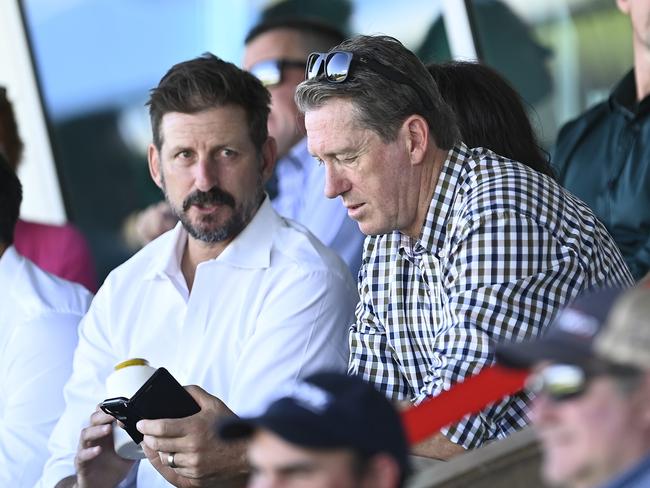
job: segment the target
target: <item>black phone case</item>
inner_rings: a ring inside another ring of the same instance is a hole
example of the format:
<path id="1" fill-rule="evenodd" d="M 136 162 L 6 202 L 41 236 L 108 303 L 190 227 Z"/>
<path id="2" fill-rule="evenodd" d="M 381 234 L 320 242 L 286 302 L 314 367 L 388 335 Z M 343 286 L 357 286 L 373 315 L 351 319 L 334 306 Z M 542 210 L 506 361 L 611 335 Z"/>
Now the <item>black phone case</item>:
<path id="1" fill-rule="evenodd" d="M 132 397 L 123 404 L 123 411 L 118 414 L 113 410 L 104 408 L 106 403 L 116 399 L 107 399 L 102 404 L 102 409 L 124 423 L 125 429 L 136 444 L 142 443 L 143 436 L 135 427 L 136 423 L 142 419 L 183 418 L 200 412 L 200 407 L 191 396 L 166 369 L 161 367 L 148 379 Z"/>

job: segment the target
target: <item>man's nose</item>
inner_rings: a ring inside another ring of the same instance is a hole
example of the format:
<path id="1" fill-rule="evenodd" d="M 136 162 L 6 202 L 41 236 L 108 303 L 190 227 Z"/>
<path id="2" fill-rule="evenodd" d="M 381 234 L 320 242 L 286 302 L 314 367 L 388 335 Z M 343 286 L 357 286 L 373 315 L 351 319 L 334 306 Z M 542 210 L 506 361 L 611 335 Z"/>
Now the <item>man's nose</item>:
<path id="1" fill-rule="evenodd" d="M 542 425 L 549 417 L 552 413 L 555 402 L 544 392 L 539 392 L 532 401 L 530 407 L 529 417 L 533 425 Z"/>
<path id="2" fill-rule="evenodd" d="M 195 167 L 195 185 L 198 190 L 205 192 L 218 185 L 218 171 L 217 164 L 208 157 L 201 157 Z"/>
<path id="3" fill-rule="evenodd" d="M 333 199 L 349 190 L 350 183 L 343 173 L 331 164 L 325 162 L 325 169 L 326 173 L 324 193 L 327 198 Z"/>

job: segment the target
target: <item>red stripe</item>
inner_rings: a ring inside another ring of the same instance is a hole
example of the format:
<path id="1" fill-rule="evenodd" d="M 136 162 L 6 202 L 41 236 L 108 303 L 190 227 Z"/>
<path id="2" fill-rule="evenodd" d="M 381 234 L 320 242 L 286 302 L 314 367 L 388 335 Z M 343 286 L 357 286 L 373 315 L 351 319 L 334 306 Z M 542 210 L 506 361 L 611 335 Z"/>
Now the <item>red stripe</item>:
<path id="1" fill-rule="evenodd" d="M 487 367 L 476 375 L 468 378 L 463 382 L 455 385 L 449 390 L 444 392 L 402 412 L 402 418 L 409 443 L 416 444 L 430 437 L 444 427 L 461 420 L 465 415 L 478 412 L 488 405 L 522 389 L 528 372 L 524 370 L 509 369 L 498 365 Z"/>

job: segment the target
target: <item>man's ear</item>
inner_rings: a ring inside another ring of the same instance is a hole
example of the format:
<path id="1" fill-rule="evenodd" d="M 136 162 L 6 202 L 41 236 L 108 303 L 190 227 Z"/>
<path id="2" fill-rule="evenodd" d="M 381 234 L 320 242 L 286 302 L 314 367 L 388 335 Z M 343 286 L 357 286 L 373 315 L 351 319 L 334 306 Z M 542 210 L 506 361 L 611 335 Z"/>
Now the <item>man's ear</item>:
<path id="1" fill-rule="evenodd" d="M 373 456 L 368 462 L 366 473 L 361 484 L 362 488 L 393 488 L 400 485 L 401 474 L 399 465 L 393 457 L 384 453 L 380 453 Z"/>
<path id="2" fill-rule="evenodd" d="M 403 134 L 405 138 L 407 151 L 412 165 L 420 164 L 424 160 L 429 142 L 429 127 L 427 122 L 421 115 L 410 115 L 404 122 L 402 126 Z"/>
<path id="3" fill-rule="evenodd" d="M 619 10 L 623 13 L 627 15 L 629 15 L 630 10 L 629 1 L 627 0 L 616 0 L 617 6 Z"/>
<path id="4" fill-rule="evenodd" d="M 147 154 L 148 160 L 148 164 L 151 177 L 158 187 L 162 189 L 162 183 L 159 151 L 154 144 L 149 144 Z"/>
<path id="5" fill-rule="evenodd" d="M 271 176 L 274 170 L 277 158 L 277 143 L 273 137 L 269 136 L 262 146 L 261 157 L 261 170 L 263 183 L 266 183 Z"/>

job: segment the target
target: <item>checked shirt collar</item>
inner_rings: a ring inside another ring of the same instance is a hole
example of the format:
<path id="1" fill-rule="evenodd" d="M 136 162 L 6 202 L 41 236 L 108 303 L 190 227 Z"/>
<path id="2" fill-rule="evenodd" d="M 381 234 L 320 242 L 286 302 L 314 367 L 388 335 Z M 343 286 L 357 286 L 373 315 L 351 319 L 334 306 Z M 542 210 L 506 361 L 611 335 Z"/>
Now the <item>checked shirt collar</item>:
<path id="1" fill-rule="evenodd" d="M 419 260 L 424 253 L 429 253 L 439 258 L 441 249 L 444 245 L 448 221 L 451 217 L 451 209 L 453 201 L 457 194 L 457 188 L 461 183 L 460 179 L 463 167 L 463 163 L 470 155 L 467 146 L 461 142 L 450 150 L 444 163 L 437 181 L 425 220 L 420 238 L 416 240 L 405 234 L 396 231 L 399 241 L 399 252 L 412 262 Z"/>

